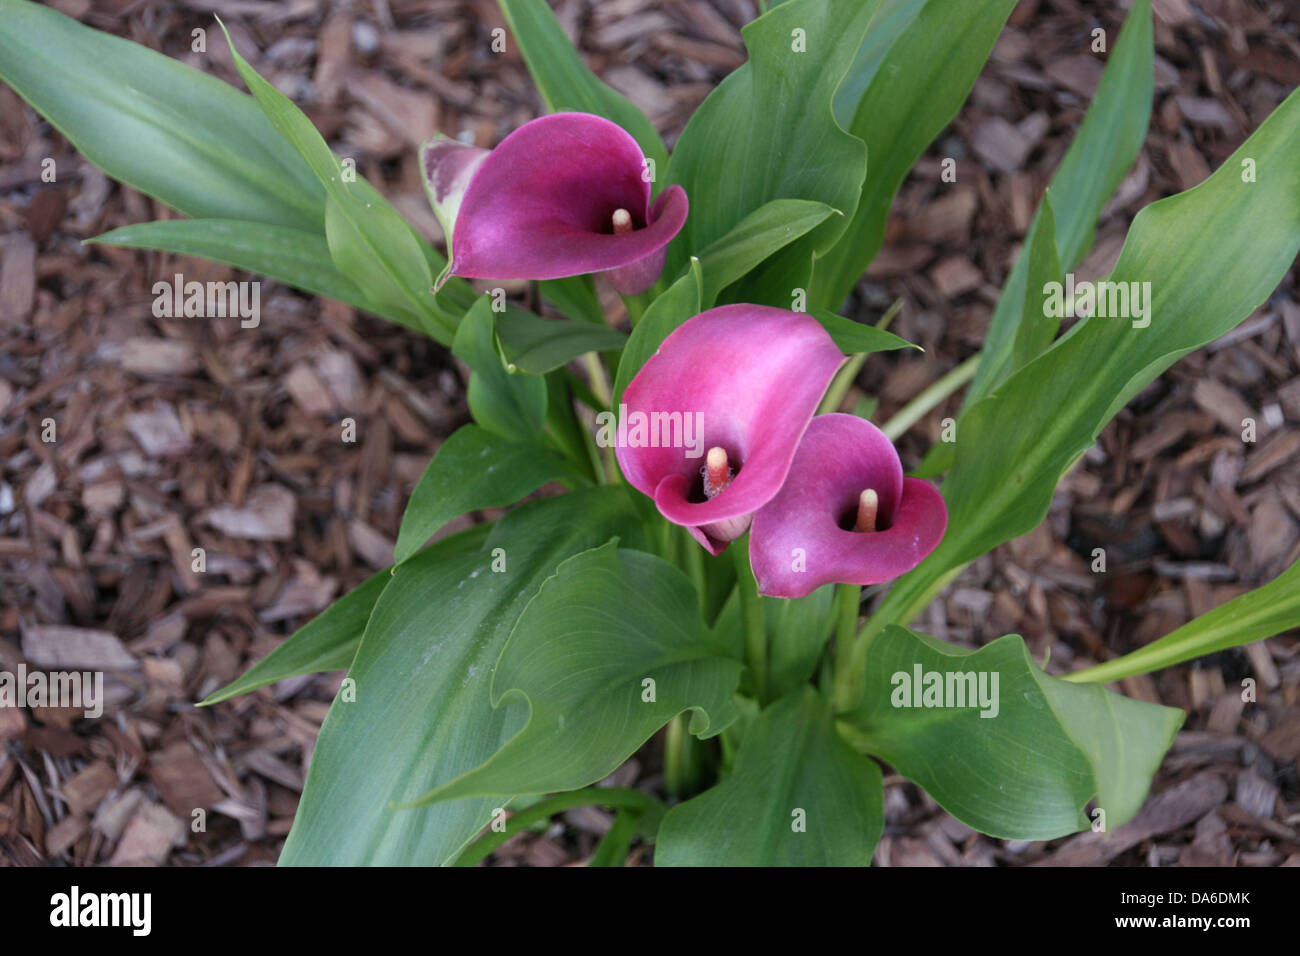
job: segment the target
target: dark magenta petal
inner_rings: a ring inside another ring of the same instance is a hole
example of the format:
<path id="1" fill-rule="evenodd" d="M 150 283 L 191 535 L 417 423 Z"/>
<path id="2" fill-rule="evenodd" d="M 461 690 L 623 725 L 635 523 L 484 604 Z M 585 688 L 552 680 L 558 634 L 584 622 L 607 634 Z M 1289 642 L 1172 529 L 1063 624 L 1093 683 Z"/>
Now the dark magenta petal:
<path id="1" fill-rule="evenodd" d="M 760 593 L 785 598 L 803 597 L 828 582 L 868 585 L 890 580 L 917 566 L 940 542 L 947 527 L 947 506 L 936 488 L 927 482 L 903 477 L 901 464 L 891 441 L 873 424 L 853 415 L 833 414 L 816 416 L 808 426 L 781 491 L 754 515 L 750 539 L 750 557 Z M 851 531 L 861 491 L 874 488 L 879 498 L 878 531 L 871 532 Z"/>
<path id="2" fill-rule="evenodd" d="M 715 555 L 748 527 L 748 518 L 781 489 L 800 439 L 830 381 L 845 358 L 821 325 L 807 314 L 754 305 L 725 305 L 696 315 L 671 333 L 628 385 L 620 412 L 628 427 L 615 452 L 628 483 L 654 499 L 659 511 L 671 521 L 685 527 Z M 691 448 L 659 440 L 659 447 L 638 446 L 633 426 L 640 415 L 645 422 L 675 412 L 701 424 Z M 710 501 L 703 497 L 701 472 L 708 449 L 716 446 L 724 448 L 736 474 L 730 484 Z"/>
<path id="3" fill-rule="evenodd" d="M 449 237 L 450 274 L 471 278 L 500 279 L 548 279 L 640 265 L 627 279 L 643 291 L 658 278 L 658 271 L 646 283 L 645 276 L 656 263 L 661 272 L 664 248 L 683 226 L 689 209 L 685 193 L 679 186 L 667 186 L 651 210 L 651 185 L 643 176 L 643 155 L 635 140 L 617 124 L 586 113 L 557 113 L 531 121 L 508 135 L 474 170 L 466 185 L 449 173 L 426 187 L 434 193 L 440 181 L 465 185 Z M 631 215 L 633 230 L 620 236 L 613 233 L 613 213 L 623 208 Z M 439 157 L 424 151 L 426 181 L 439 173 Z M 440 158 L 464 168 L 469 159 L 455 156 L 448 148 Z"/>
<path id="4" fill-rule="evenodd" d="M 637 261 L 608 270 L 607 275 L 614 288 L 623 295 L 638 295 L 650 289 L 662 273 L 666 257 L 666 242 Z M 670 230 L 668 241 L 679 231 L 687 216 L 688 204 L 685 192 L 680 186 L 669 186 L 656 198 L 650 214 L 651 226 L 645 232 L 664 232 Z"/>

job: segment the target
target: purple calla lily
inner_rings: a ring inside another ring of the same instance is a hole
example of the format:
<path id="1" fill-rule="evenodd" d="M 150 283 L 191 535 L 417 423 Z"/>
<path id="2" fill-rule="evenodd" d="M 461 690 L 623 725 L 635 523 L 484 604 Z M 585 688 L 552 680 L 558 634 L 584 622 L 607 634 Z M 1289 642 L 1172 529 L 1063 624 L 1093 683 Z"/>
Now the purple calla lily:
<path id="1" fill-rule="evenodd" d="M 538 118 L 513 131 L 491 152 L 442 137 L 424 144 L 420 155 L 427 196 L 446 234 L 449 263 L 437 286 L 449 275 L 489 279 L 549 279 L 605 271 L 617 290 L 631 296 L 648 290 L 663 271 L 667 244 L 678 234 L 688 215 L 687 193 L 678 185 L 669 185 L 651 205 L 651 191 L 640 146 L 623 128 L 598 116 L 584 113 L 558 113 Z"/>
<path id="2" fill-rule="evenodd" d="M 826 583 L 875 584 L 890 580 L 915 567 L 940 543 L 947 525 L 947 506 L 936 488 L 926 481 L 904 477 L 899 457 L 891 442 L 876 426 L 854 415 L 830 414 L 815 417 L 805 431 L 782 489 L 754 515 L 750 543 L 750 556 L 759 591 L 765 595 L 787 598 L 803 597 Z"/>
<path id="3" fill-rule="evenodd" d="M 619 465 L 631 485 L 651 497 L 665 518 L 684 527 L 714 556 L 748 529 L 751 516 L 781 489 L 801 438 L 829 382 L 845 358 L 823 327 L 808 314 L 755 305 L 726 305 L 699 313 L 671 333 L 625 389 L 620 415 L 620 439 L 615 445 Z M 663 442 L 654 416 L 666 423 L 677 412 L 684 423 L 699 422 L 693 442 Z M 649 425 L 637 440 L 636 424 Z"/>

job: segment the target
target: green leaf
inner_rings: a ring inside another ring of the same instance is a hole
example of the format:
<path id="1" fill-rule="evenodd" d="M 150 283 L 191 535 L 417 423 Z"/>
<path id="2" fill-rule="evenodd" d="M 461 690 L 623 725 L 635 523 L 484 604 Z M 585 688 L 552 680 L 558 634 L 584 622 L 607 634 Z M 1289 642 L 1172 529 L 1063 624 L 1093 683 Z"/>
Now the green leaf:
<path id="1" fill-rule="evenodd" d="M 395 807 L 484 763 L 523 726 L 525 707 L 491 708 L 488 694 L 493 668 L 521 612 L 559 562 L 619 534 L 629 541 L 638 531 L 625 493 L 615 488 L 587 489 L 526 504 L 500 519 L 481 552 L 447 561 L 432 561 L 419 554 L 398 567 L 374 609 L 349 674 L 355 682 L 355 701 L 337 697 L 322 727 L 299 808 L 280 861 L 287 865 L 440 865 L 449 863 L 490 820 L 494 809 L 505 806 L 509 794 L 418 809 Z M 500 547 L 506 571 L 492 570 Z"/>
<path id="2" fill-rule="evenodd" d="M 412 494 L 403 517 L 395 549 L 395 561 L 400 563 L 415 553 L 428 539 L 453 518 L 474 510 L 511 505 L 547 482 L 571 477 L 573 471 L 563 460 L 532 443 L 512 442 L 472 424 L 460 428 L 444 442 L 424 472 Z"/>
<path id="3" fill-rule="evenodd" d="M 873 642 L 866 669 L 866 690 L 857 708 L 845 717 L 858 748 L 884 759 L 923 788 L 949 813 L 982 832 L 1005 839 L 1043 840 L 1056 838 L 1089 826 L 1083 809 L 1095 795 L 1110 830 L 1132 818 L 1139 810 L 1164 753 L 1184 718 L 1182 711 L 1126 698 L 1093 685 L 1073 684 L 1047 675 L 1033 663 L 1021 637 L 1010 634 L 976 651 L 967 651 L 892 625 Z"/>
<path id="4" fill-rule="evenodd" d="M 219 80 L 137 44 L 85 26 L 45 6 L 18 0 L 0 0 L 0 78 L 44 116 L 84 155 L 108 175 L 192 217 L 243 220 L 319 232 L 324 215 L 324 193 L 303 161 L 274 131 L 251 98 Z"/>
<path id="5" fill-rule="evenodd" d="M 837 211 L 823 203 L 797 199 L 778 199 L 766 203 L 746 216 L 723 237 L 713 242 L 699 254 L 705 284 L 701 298 L 701 308 L 706 309 L 712 306 L 720 291 L 743 277 L 776 252 L 807 233 Z"/>
<path id="6" fill-rule="evenodd" d="M 835 123 L 831 103 L 834 91 L 852 63 L 879 0 L 792 0 L 770 10 L 741 30 L 750 60 L 725 78 L 696 111 L 679 139 L 669 165 L 667 181 L 683 185 L 691 202 L 691 215 L 669 249 L 667 274 L 678 274 L 691 254 L 699 254 L 772 199 L 800 199 L 819 202 L 850 215 L 855 210 L 867 166 L 866 146 Z M 813 254 L 823 255 L 843 233 L 847 219 L 834 215 L 772 257 L 764 269 L 731 287 L 727 299 L 789 307 L 794 288 L 807 288 Z"/>
<path id="7" fill-rule="evenodd" d="M 708 791 L 669 810 L 660 826 L 655 856 L 657 866 L 868 866 L 884 825 L 881 771 L 873 761 L 854 752 L 836 733 L 830 706 L 807 686 L 768 707 L 741 743 L 732 775 Z"/>
<path id="8" fill-rule="evenodd" d="M 1150 0 L 1138 0 L 1132 5 L 1085 117 L 1051 182 L 1055 241 L 1062 273 L 1078 263 L 1091 246 L 1100 212 L 1136 158 L 1144 140 L 1152 106 L 1153 78 L 1153 42 Z M 1031 243 L 1028 239 L 1005 283 L 983 347 L 981 362 L 963 405 L 968 407 L 988 393 L 1018 366 L 1013 361 L 1013 346 L 1024 312 Z M 1047 204 L 1045 200 L 1030 227 L 1030 238 L 1037 232 Z"/>
<path id="9" fill-rule="evenodd" d="M 633 330 L 623 350 L 616 375 L 613 396 L 613 410 L 617 410 L 625 389 L 649 358 L 657 352 L 664 339 L 679 326 L 700 312 L 703 281 L 699 260 L 693 257 L 687 271 L 653 301 Z"/>
<path id="10" fill-rule="evenodd" d="M 739 681 L 742 662 L 717 653 L 698 611 L 698 597 L 684 573 L 652 554 L 620 549 L 614 541 L 566 560 L 522 613 L 497 664 L 491 690 L 494 707 L 522 698 L 528 704 L 529 722 L 485 764 L 425 795 L 420 804 L 509 792 L 522 795 L 578 789 L 611 774 L 651 736 L 676 715 L 691 709 L 690 733 L 714 737 L 737 716 L 732 698 Z"/>
<path id="11" fill-rule="evenodd" d="M 496 329 L 505 358 L 520 370 L 533 374 L 543 374 L 566 364 L 584 353 L 594 351 L 616 351 L 622 348 L 627 338 L 625 334 L 602 323 L 598 325 L 584 320 L 543 318 L 525 309 L 507 306 L 505 312 L 496 314 Z"/>
<path id="12" fill-rule="evenodd" d="M 158 221 L 121 227 L 86 242 L 141 249 L 153 249 L 184 255 L 208 258 L 259 274 L 310 293 L 328 297 L 365 309 L 373 310 L 354 283 L 338 272 L 330 257 L 327 244 L 320 233 L 248 221 L 194 219 Z"/>
<path id="13" fill-rule="evenodd" d="M 825 328 L 841 351 L 849 355 L 909 348 L 921 348 L 900 337 L 883 329 L 851 320 L 825 309 L 814 309 L 810 314 Z"/>
<path id="14" fill-rule="evenodd" d="M 604 312 L 596 295 L 591 275 L 581 275 L 538 282 L 538 289 L 543 298 L 552 304 L 570 318 L 577 318 L 598 325 L 605 325 Z"/>
<path id="15" fill-rule="evenodd" d="M 1149 205 L 1136 216 L 1110 281 L 1143 291 L 1145 319 L 1094 317 L 1080 321 L 1048 350 L 1008 378 L 996 391 L 969 408 L 957 426 L 955 463 L 942 491 L 949 507 L 948 531 L 942 543 L 918 568 L 899 579 L 868 623 L 873 634 L 883 624 L 911 619 L 943 576 L 997 545 L 1032 529 L 1046 515 L 1055 486 L 1077 457 L 1090 447 L 1105 424 L 1139 391 L 1180 358 L 1231 330 L 1263 302 L 1291 267 L 1300 248 L 1300 146 L 1300 92 L 1292 93 L 1222 167 L 1197 187 Z M 1242 176 L 1254 168 L 1256 182 Z"/>
<path id="16" fill-rule="evenodd" d="M 1300 626 L 1300 560 L 1271 582 L 1237 597 L 1191 621 L 1167 635 L 1135 651 L 1086 670 L 1068 675 L 1067 680 L 1108 682 L 1174 665 L 1202 656 L 1270 637 Z"/>
<path id="17" fill-rule="evenodd" d="M 851 128 L 861 102 L 895 41 L 914 21 L 929 0 L 882 0 L 878 7 L 848 72 L 834 94 L 833 109 L 837 122 L 846 130 Z"/>
<path id="18" fill-rule="evenodd" d="M 237 70 L 274 128 L 298 151 L 326 191 L 324 222 L 329 251 L 337 269 L 360 287 L 367 298 L 389 308 L 408 312 L 432 338 L 449 345 L 456 327 L 455 316 L 437 303 L 430 290 L 434 279 L 429 264 L 429 254 L 410 227 L 376 190 L 360 177 L 349 183 L 344 168 L 306 115 L 251 67 L 235 48 L 227 32 L 226 37 Z"/>
<path id="19" fill-rule="evenodd" d="M 494 317 L 489 296 L 480 296 L 461 322 L 452 345 L 453 354 L 465 361 L 473 370 L 468 389 L 468 403 L 474 419 L 483 427 L 504 437 L 537 445 L 542 432 L 547 410 L 547 385 L 541 377 L 508 372 L 495 343 Z"/>
<path id="20" fill-rule="evenodd" d="M 834 585 L 826 585 L 801 598 L 791 599 L 762 598 L 767 607 L 765 617 L 768 635 L 768 693 L 774 698 L 779 698 L 808 682 L 824 652 L 834 624 L 833 606 Z"/>
<path id="21" fill-rule="evenodd" d="M 816 262 L 809 307 L 838 309 L 881 246 L 890 206 L 905 176 L 928 146 L 957 113 L 973 85 L 1016 0 L 930 0 L 918 14 L 909 6 L 890 5 L 892 17 L 879 16 L 867 33 L 867 46 L 878 29 L 884 42 L 894 36 L 881 63 L 876 52 L 854 63 L 854 69 L 870 73 L 870 81 L 857 103 L 848 132 L 866 144 L 869 161 L 868 176 L 859 179 L 861 194 L 857 205 L 843 208 L 853 214 L 835 246 Z M 862 83 L 850 73 L 836 98 L 836 115 L 847 116 L 850 105 L 843 97 Z"/>
<path id="22" fill-rule="evenodd" d="M 455 322 L 441 310 L 432 307 L 432 274 L 405 222 L 394 211 L 383 206 L 372 206 L 363 213 L 360 206 L 328 196 L 326 201 L 325 232 L 329 253 L 337 268 L 362 288 L 365 296 L 380 305 L 384 312 L 401 316 L 401 323 L 426 334 L 445 345 L 450 344 L 455 331 Z"/>
<path id="23" fill-rule="evenodd" d="M 1049 196 L 1045 195 L 1026 241 L 1026 247 L 1029 251 L 1022 316 L 1015 336 L 1011 371 L 1019 369 L 1046 349 L 1056 337 L 1060 322 L 1060 317 L 1050 315 L 1045 305 L 1047 284 L 1062 281 L 1063 275 L 1056 246 L 1054 216 Z"/>
<path id="24" fill-rule="evenodd" d="M 218 703 L 292 676 L 345 669 L 350 666 L 373 608 L 393 574 L 391 567 L 375 574 L 315 617 L 236 680 L 211 694 L 201 702 L 203 706 Z M 443 560 L 479 550 L 492 529 L 492 524 L 480 524 L 431 545 L 424 553 L 428 562 Z"/>
<path id="25" fill-rule="evenodd" d="M 645 157 L 652 160 L 660 170 L 668 163 L 667 151 L 653 125 L 638 108 L 595 76 L 584 64 L 552 12 L 543 0 L 499 0 L 499 5 L 522 52 L 529 71 L 548 110 L 552 112 L 577 111 L 602 116 L 619 125 L 637 140 Z"/>
<path id="26" fill-rule="evenodd" d="M 201 704 L 210 705 L 238 696 L 283 679 L 297 675 L 347 669 L 351 663 L 372 609 L 390 579 L 391 569 L 385 569 L 372 576 L 310 621 L 236 680 L 206 697 Z"/>

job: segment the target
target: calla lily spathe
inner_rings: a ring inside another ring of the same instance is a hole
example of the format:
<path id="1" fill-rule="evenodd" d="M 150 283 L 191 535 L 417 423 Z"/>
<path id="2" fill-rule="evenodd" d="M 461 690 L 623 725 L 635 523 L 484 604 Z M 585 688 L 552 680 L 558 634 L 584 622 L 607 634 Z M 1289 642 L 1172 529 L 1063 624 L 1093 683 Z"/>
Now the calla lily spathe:
<path id="1" fill-rule="evenodd" d="M 759 591 L 767 596 L 799 598 L 828 583 L 868 585 L 890 580 L 917 566 L 940 543 L 947 526 L 946 504 L 937 489 L 926 481 L 904 477 L 899 457 L 890 440 L 874 425 L 854 415 L 830 414 L 814 417 L 803 436 L 782 489 L 754 515 L 750 540 L 750 556 Z"/>
<path id="2" fill-rule="evenodd" d="M 550 279 L 604 271 L 617 290 L 630 296 L 648 290 L 663 271 L 667 245 L 686 222 L 689 201 L 680 185 L 667 186 L 653 203 L 641 148 L 623 128 L 598 116 L 584 113 L 556 113 L 525 123 L 489 152 L 442 136 L 423 145 L 420 154 L 426 193 L 447 237 L 449 264 L 438 285 L 449 275 L 487 279 Z"/>
<path id="3" fill-rule="evenodd" d="M 703 439 L 694 450 L 681 447 L 618 444 L 615 455 L 629 484 L 651 497 L 665 518 L 684 527 L 715 556 L 747 530 L 751 515 L 769 501 L 783 485 L 800 440 L 828 384 L 845 358 L 821 324 L 807 314 L 758 305 L 727 305 L 705 311 L 685 322 L 667 337 L 626 388 L 623 399 L 625 415 L 701 414 Z"/>

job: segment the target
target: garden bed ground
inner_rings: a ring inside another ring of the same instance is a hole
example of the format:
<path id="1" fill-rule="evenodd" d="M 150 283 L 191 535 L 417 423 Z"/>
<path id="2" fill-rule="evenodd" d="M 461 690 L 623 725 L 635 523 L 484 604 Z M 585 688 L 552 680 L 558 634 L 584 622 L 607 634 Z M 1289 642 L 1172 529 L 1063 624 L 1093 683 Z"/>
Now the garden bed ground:
<path id="1" fill-rule="evenodd" d="M 240 673 L 338 595 L 388 563 L 406 497 L 441 440 L 467 419 L 461 371 L 440 347 L 350 308 L 263 283 L 262 323 L 154 319 L 151 288 L 157 280 L 242 278 L 213 263 L 80 244 L 115 226 L 169 216 L 159 204 L 108 180 L 0 85 L 0 670 L 57 666 L 54 648 L 77 644 L 75 667 L 109 670 L 110 717 L 91 721 L 65 710 L 0 708 L 0 863 L 273 863 L 291 824 L 316 734 L 341 675 L 306 676 L 207 710 L 192 703 Z M 1294 270 L 1269 302 L 1226 338 L 1182 361 L 1132 402 L 1062 485 L 1045 524 L 969 567 L 917 625 L 941 638 L 974 646 L 1015 631 L 1055 673 L 1133 649 L 1278 573 L 1300 555 L 1300 299 Z M 872 356 L 858 382 L 887 416 L 978 348 L 999 290 L 1041 192 L 1071 138 L 1103 65 L 1088 48 L 1097 25 L 1113 40 L 1124 10 L 1115 2 L 1022 1 L 968 102 L 902 188 L 883 248 L 846 313 L 868 320 L 902 296 L 895 330 L 927 351 Z M 515 47 L 492 54 L 492 29 L 505 26 L 492 2 L 263 0 L 58 0 L 56 8 L 238 82 L 209 13 L 219 13 L 250 62 L 305 107 L 325 136 L 431 237 L 438 233 L 418 183 L 414 148 L 434 130 L 469 134 L 486 147 L 541 109 Z M 1122 684 L 1125 693 L 1190 712 L 1141 815 L 1106 841 L 1089 834 L 1047 844 L 1008 843 L 973 834 L 900 777 L 888 777 L 880 865 L 1300 865 L 1300 640 L 1292 634 Z M 1195 185 L 1223 160 L 1300 80 L 1300 10 L 1284 0 L 1156 0 L 1156 97 L 1150 132 L 1138 163 L 1107 210 L 1079 278 L 1101 278 L 1114 262 L 1131 216 L 1149 201 Z M 637 102 L 672 142 L 696 104 L 744 57 L 737 27 L 753 14 L 752 0 L 565 2 L 557 10 L 594 70 Z M 495 862 L 545 866 L 583 862 L 611 818 L 591 808 L 503 847 Z M 899 444 L 909 465 L 937 438 L 948 405 L 922 420 Z M 651 744 L 620 775 L 620 783 L 656 787 L 658 754 Z M 941 158 L 958 159 L 958 183 L 939 182 Z M 1089 571 L 1093 547 L 1108 549 L 1106 574 Z M 191 832 L 191 808 L 208 807 L 205 832 Z M 191 52 L 192 29 L 207 28 L 207 52 Z M 191 548 L 206 549 L 206 573 L 191 571 Z M 41 183 L 43 158 L 56 159 L 57 182 Z M 1242 442 L 1242 418 L 1257 421 L 1258 441 Z M 1256 681 L 1258 701 L 1242 704 L 1242 679 Z M 357 442 L 342 441 L 342 419 L 357 421 Z M 55 421 L 56 442 L 42 442 L 46 419 Z"/>

